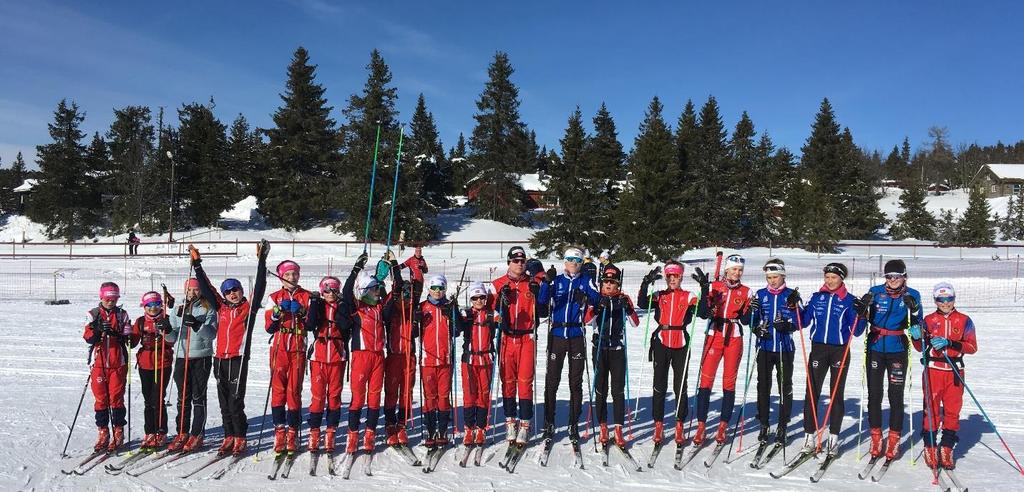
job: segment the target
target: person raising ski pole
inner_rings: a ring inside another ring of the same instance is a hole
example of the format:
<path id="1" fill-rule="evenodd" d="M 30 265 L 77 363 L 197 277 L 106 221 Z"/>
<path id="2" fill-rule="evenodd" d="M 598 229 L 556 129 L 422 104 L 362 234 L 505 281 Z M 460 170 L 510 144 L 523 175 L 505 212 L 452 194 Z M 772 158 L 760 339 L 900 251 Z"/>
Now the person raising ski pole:
<path id="1" fill-rule="evenodd" d="M 298 434 L 301 423 L 302 395 L 302 384 L 305 373 L 305 360 L 307 347 L 306 334 L 311 327 L 307 325 L 310 302 L 310 292 L 299 286 L 300 266 L 292 260 L 284 260 L 276 266 L 276 275 L 281 282 L 281 288 L 270 295 L 271 307 L 265 311 L 265 329 L 272 337 L 270 355 L 271 383 L 271 403 L 272 417 L 275 428 L 274 451 L 279 457 L 284 451 L 294 455 L 298 447 Z"/>
<path id="2" fill-rule="evenodd" d="M 884 267 L 884 284 L 871 287 L 869 291 L 871 298 L 867 319 L 870 323 L 867 339 L 867 380 L 870 439 L 869 455 L 873 458 L 884 456 L 888 462 L 898 457 L 904 418 L 904 394 L 908 376 L 907 372 L 909 349 L 906 328 L 919 324 L 923 316 L 920 293 L 916 290 L 907 286 L 907 269 L 903 260 L 895 259 L 887 262 Z M 889 429 L 884 446 L 882 436 L 882 398 L 888 380 L 889 420 Z"/>
<path id="3" fill-rule="evenodd" d="M 397 311 L 393 312 L 388 324 L 387 343 L 387 353 L 384 363 L 384 408 L 386 443 L 390 446 L 408 446 L 407 424 L 412 420 L 412 396 L 416 378 L 416 339 L 419 335 L 419 329 L 413 321 L 417 306 L 413 282 L 405 282 L 400 294 Z"/>

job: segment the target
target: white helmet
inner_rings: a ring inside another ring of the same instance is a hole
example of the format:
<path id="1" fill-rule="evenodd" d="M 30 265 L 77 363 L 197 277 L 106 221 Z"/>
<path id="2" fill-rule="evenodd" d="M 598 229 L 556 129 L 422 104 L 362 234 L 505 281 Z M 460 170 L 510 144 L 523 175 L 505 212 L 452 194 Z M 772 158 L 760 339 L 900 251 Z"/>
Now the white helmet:
<path id="1" fill-rule="evenodd" d="M 475 297 L 482 296 L 487 296 L 488 292 L 486 286 L 481 282 L 473 282 L 468 289 L 468 294 L 471 299 Z"/>
<path id="2" fill-rule="evenodd" d="M 447 281 L 446 277 L 442 274 L 437 274 L 429 276 L 426 286 L 429 289 L 435 287 L 441 287 L 442 291 L 447 289 Z"/>

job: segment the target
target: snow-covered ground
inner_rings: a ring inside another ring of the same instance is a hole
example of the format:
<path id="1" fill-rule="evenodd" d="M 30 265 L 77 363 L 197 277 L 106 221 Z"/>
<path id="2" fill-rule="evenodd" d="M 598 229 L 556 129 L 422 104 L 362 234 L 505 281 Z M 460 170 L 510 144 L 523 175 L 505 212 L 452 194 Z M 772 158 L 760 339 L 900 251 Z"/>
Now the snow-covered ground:
<path id="1" fill-rule="evenodd" d="M 53 287 L 52 274 L 35 275 L 33 291 L 25 291 L 26 260 L 0 260 L 0 298 L 4 298 L 0 319 L 0 416 L 0 490 L 214 490 L 359 487 L 363 489 L 462 490 L 675 489 L 698 486 L 708 490 L 817 489 L 807 479 L 815 465 L 808 464 L 782 480 L 773 480 L 766 472 L 778 469 L 781 459 L 761 472 L 748 468 L 749 455 L 727 464 L 724 456 L 710 471 L 701 465 L 706 450 L 682 472 L 673 469 L 671 447 L 665 450 L 654 469 L 627 471 L 620 456 L 612 452 L 610 468 L 603 468 L 587 440 L 584 470 L 572 469 L 572 453 L 564 434 L 568 395 L 564 376 L 558 398 L 560 438 L 547 469 L 537 465 L 537 446 L 531 447 L 513 476 L 497 467 L 504 445 L 487 448 L 483 467 L 460 468 L 455 461 L 463 449 L 448 453 L 435 474 L 425 475 L 380 446 L 372 478 L 362 475 L 358 464 L 349 483 L 327 477 L 323 462 L 318 477 L 306 476 L 308 456 L 300 456 L 291 479 L 267 482 L 268 452 L 245 460 L 223 480 L 177 478 L 199 462 L 198 456 L 173 468 L 159 469 L 136 478 L 108 475 L 98 468 L 81 477 L 64 476 L 59 470 L 71 464 L 58 458 L 87 375 L 86 347 L 80 336 L 85 311 L 95 304 L 95 292 L 100 281 L 113 280 L 122 284 L 123 304 L 133 317 L 141 314 L 136 299 L 162 282 L 177 293 L 188 271 L 187 260 L 168 258 L 32 260 L 33 272 L 59 272 L 57 295 L 72 302 L 65 306 L 43 306 Z M 790 284 L 808 293 L 819 288 L 821 266 L 830 261 L 844 261 L 851 268 L 850 287 L 854 294 L 863 293 L 889 255 L 907 256 L 912 285 L 927 294 L 938 280 L 951 280 L 959 290 L 959 304 L 977 323 L 980 352 L 967 358 L 968 382 L 1013 450 L 1024 453 L 1024 383 L 1014 376 L 1024 344 L 1018 333 L 1024 309 L 1024 292 L 1018 292 L 1019 275 L 1016 258 L 1008 260 L 1004 251 L 972 251 L 962 260 L 957 249 L 918 248 L 916 261 L 906 249 L 885 250 L 876 246 L 851 248 L 842 255 L 818 255 L 797 250 L 752 249 L 742 252 L 748 259 L 747 284 L 762 286 L 758 268 L 771 254 L 786 259 Z M 848 385 L 843 455 L 821 482 L 829 490 L 859 490 L 868 485 L 909 491 L 931 489 L 929 472 L 922 462 L 910 467 L 909 451 L 878 486 L 855 479 L 864 462 L 856 460 L 858 412 L 862 399 L 862 341 L 855 341 Z M 959 477 L 976 490 L 1020 490 L 1024 484 L 978 409 L 965 394 L 960 445 L 957 449 Z M 454 286 L 468 258 L 467 278 L 485 280 L 503 274 L 505 245 L 436 246 L 424 250 L 431 272 L 445 272 Z M 652 427 L 650 414 L 651 372 L 644 353 L 644 320 L 639 328 L 628 332 L 630 396 L 639 399 L 639 412 L 633 425 L 634 454 L 643 462 L 649 452 Z M 322 274 L 346 275 L 358 247 L 297 245 L 294 255 L 288 242 L 274 244 L 270 264 L 292 256 L 302 264 L 302 284 L 315 285 Z M 267 336 L 258 322 L 246 403 L 250 424 L 249 442 L 255 443 L 268 382 Z M 242 251 L 239 257 L 209 258 L 204 263 L 216 283 L 227 275 L 238 276 L 248 285 L 254 269 L 254 251 Z M 515 232 L 455 216 L 447 234 L 492 239 L 526 239 L 504 236 Z M 94 440 L 90 396 L 88 392 L 69 450 L 82 453 Z M 798 357 L 794 381 L 795 406 L 788 457 L 796 453 L 805 376 Z M 920 453 L 920 365 L 913 363 L 914 384 L 907 401 L 914 411 L 914 452 Z M 207 444 L 216 445 L 222 433 L 215 388 L 210 384 Z M 756 430 L 753 389 L 745 401 L 744 452 L 755 442 Z M 625 261 L 625 291 L 634 297 L 648 265 Z M 138 438 L 143 426 L 139 385 L 133 384 L 133 438 Z M 684 258 L 690 265 L 712 269 L 713 249 L 688 252 Z M 236 237 L 288 240 L 292 236 L 282 231 L 228 231 Z M 540 415 L 545 370 L 540 356 L 537 374 L 537 408 Z M 720 388 L 715 384 L 710 424 L 716 423 Z M 691 399 L 697 368 L 690 365 Z M 325 231 L 306 231 L 304 237 L 330 234 Z M 543 354 L 546 337 L 540 336 L 538 351 Z M 419 444 L 419 433 L 413 430 L 413 442 Z M 694 288 L 688 277 L 684 286 Z"/>

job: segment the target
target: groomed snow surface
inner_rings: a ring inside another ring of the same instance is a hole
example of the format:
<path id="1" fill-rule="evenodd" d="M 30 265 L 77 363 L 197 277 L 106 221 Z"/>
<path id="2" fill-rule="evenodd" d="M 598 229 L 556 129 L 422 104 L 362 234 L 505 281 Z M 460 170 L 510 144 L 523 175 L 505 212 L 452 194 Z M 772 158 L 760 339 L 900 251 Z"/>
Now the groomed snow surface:
<path id="1" fill-rule="evenodd" d="M 94 306 L 98 283 L 109 279 L 122 284 L 122 304 L 133 318 L 142 314 L 137 302 L 141 294 L 164 283 L 180 297 L 182 282 L 189 270 L 186 259 L 165 258 L 32 260 L 33 285 L 24 286 L 29 266 L 25 260 L 0 259 L 0 300 L 0 389 L 0 490 L 279 490 L 299 487 L 316 491 L 354 486 L 364 490 L 561 490 L 628 489 L 777 490 L 929 490 L 934 488 L 922 458 L 911 467 L 908 437 L 913 439 L 915 456 L 922 451 L 919 434 L 921 414 L 920 364 L 912 362 L 913 384 L 906 399 L 913 412 L 913 435 L 905 423 L 904 455 L 878 485 L 855 478 L 865 461 L 857 461 L 857 428 L 863 381 L 862 338 L 853 342 L 841 457 L 816 487 L 807 480 L 816 466 L 812 461 L 780 481 L 767 475 L 781 467 L 781 456 L 763 471 L 749 469 L 749 454 L 729 464 L 724 453 L 712 470 L 701 464 L 711 448 L 704 451 L 682 471 L 672 469 L 673 445 L 665 448 L 654 469 L 632 472 L 613 449 L 610 467 L 603 467 L 589 440 L 584 442 L 585 470 L 572 469 L 572 454 L 565 433 L 569 392 L 565 374 L 558 392 L 558 440 L 546 469 L 537 464 L 539 446 L 535 440 L 512 476 L 497 466 L 505 444 L 487 447 L 484 466 L 460 468 L 457 461 L 464 449 L 449 450 L 435 473 L 428 476 L 408 465 L 379 441 L 371 478 L 361 474 L 361 457 L 349 482 L 327 476 L 325 463 L 320 463 L 318 477 L 307 476 L 309 455 L 299 456 L 291 478 L 268 482 L 270 434 L 265 432 L 259 462 L 249 457 L 220 481 L 207 479 L 208 471 L 186 480 L 177 478 L 199 464 L 201 455 L 179 460 L 180 466 L 159 469 L 137 477 L 107 475 L 100 466 L 83 476 L 65 476 L 59 471 L 73 464 L 59 457 L 87 375 L 87 347 L 81 337 L 85 311 Z M 850 289 L 856 296 L 865 292 L 883 260 L 899 255 L 907 258 L 911 274 L 910 284 L 929 298 L 932 285 L 941 280 L 951 280 L 959 291 L 959 306 L 976 320 L 980 352 L 967 358 L 967 380 L 1013 450 L 1024 454 L 1024 382 L 1017 376 L 1023 344 L 1019 326 L 1024 310 L 1017 260 L 1008 260 L 1005 250 L 968 252 L 962 260 L 957 249 L 918 248 L 916 261 L 907 249 L 883 249 L 852 248 L 840 256 L 817 255 L 797 250 L 747 249 L 747 285 L 763 287 L 759 267 L 771 254 L 786 259 L 790 284 L 808 295 L 820 286 L 821 266 L 830 261 L 843 261 L 851 268 Z M 975 490 L 1022 490 L 1024 480 L 966 393 L 957 455 L 959 478 Z M 644 316 L 639 327 L 628 332 L 630 410 L 639 396 L 639 411 L 633 423 L 633 454 L 644 463 L 651 448 L 651 368 L 645 357 Z M 499 246 L 443 246 L 424 250 L 431 272 L 446 272 L 451 286 L 456 285 L 464 262 L 468 259 L 467 279 L 484 280 L 503 274 L 506 266 Z M 302 265 L 302 285 L 315 285 L 323 274 L 347 275 L 358 249 L 299 245 L 293 255 L 289 242 L 274 244 L 269 265 L 292 256 Z M 246 403 L 250 447 L 255 444 L 268 383 L 268 337 L 260 320 L 255 331 Z M 205 259 L 204 264 L 216 285 L 228 275 L 240 277 L 249 292 L 256 258 L 247 244 L 239 257 Z M 743 406 L 744 370 L 752 353 L 746 352 L 742 364 L 736 404 L 744 409 L 743 451 L 751 450 L 756 438 L 754 374 Z M 800 444 L 805 373 L 798 353 L 794 381 L 795 400 L 787 457 L 794 457 Z M 88 391 L 69 449 L 75 456 L 83 453 L 95 442 L 91 395 Z M 208 390 L 207 456 L 220 441 L 222 430 L 214 380 Z M 132 446 L 143 430 L 142 401 L 137 371 L 132 370 Z M 648 265 L 625 261 L 624 291 L 634 297 Z M 712 270 L 714 250 L 689 251 L 685 289 L 695 289 L 689 274 L 696 265 Z M 538 419 L 541 414 L 546 336 L 539 336 L 536 401 Z M 492 239 L 505 238 L 481 224 L 456 217 L 454 228 Z M 713 390 L 709 428 L 715 429 L 721 393 L 720 373 Z M 53 291 L 52 271 L 58 271 L 57 295 L 72 302 L 67 306 L 43 306 Z M 284 233 L 231 231 L 245 238 L 287 239 Z M 419 411 L 410 436 L 421 458 Z M 691 405 L 698 369 L 694 360 L 689 371 Z M 702 335 L 698 328 L 694 354 L 698 358 Z M 173 402 L 177 393 L 172 382 L 167 399 Z M 278 282 L 270 277 L 268 291 L 278 288 Z M 346 406 L 351 394 L 346 386 L 342 399 Z M 504 439 L 504 430 L 499 425 L 497 439 Z"/>

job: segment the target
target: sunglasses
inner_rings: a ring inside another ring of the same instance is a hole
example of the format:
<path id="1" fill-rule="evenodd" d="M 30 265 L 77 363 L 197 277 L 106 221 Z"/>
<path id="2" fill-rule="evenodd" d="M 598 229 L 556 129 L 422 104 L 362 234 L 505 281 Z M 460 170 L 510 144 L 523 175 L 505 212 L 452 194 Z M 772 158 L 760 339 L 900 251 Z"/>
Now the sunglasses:
<path id="1" fill-rule="evenodd" d="M 441 292 L 445 290 L 445 288 L 440 286 L 432 286 L 428 289 L 432 292 Z"/>
<path id="2" fill-rule="evenodd" d="M 619 284 L 619 281 L 614 279 L 603 279 L 602 282 L 602 284 Z"/>
<path id="3" fill-rule="evenodd" d="M 223 292 L 224 295 L 229 294 L 233 292 L 241 292 L 243 288 L 239 287 L 234 287 L 236 288 L 232 288 Z"/>
<path id="4" fill-rule="evenodd" d="M 163 305 L 162 301 L 152 301 L 145 304 L 146 309 L 147 308 L 159 308 Z"/>
<path id="5" fill-rule="evenodd" d="M 510 260 L 510 263 L 521 264 L 523 264 L 527 261 L 525 259 L 521 258 L 517 258 Z"/>
<path id="6" fill-rule="evenodd" d="M 583 263 L 583 258 L 577 257 L 567 257 L 566 259 L 565 257 L 565 262 L 579 263 Z"/>
<path id="7" fill-rule="evenodd" d="M 883 276 L 888 280 L 895 279 L 897 279 L 906 278 L 906 274 L 902 273 L 888 273 Z"/>
<path id="8" fill-rule="evenodd" d="M 338 289 L 330 288 L 326 288 L 321 290 L 321 294 L 325 294 L 330 293 L 335 295 L 339 294 L 339 290 Z"/>
<path id="9" fill-rule="evenodd" d="M 937 297 L 934 299 L 936 303 L 950 303 L 955 301 L 955 297 L 953 296 L 950 296 L 946 297 Z"/>
<path id="10" fill-rule="evenodd" d="M 471 297 L 470 300 L 475 302 L 476 301 L 485 301 L 487 298 L 487 296 L 474 296 L 476 297 Z"/>

